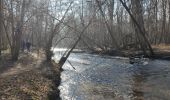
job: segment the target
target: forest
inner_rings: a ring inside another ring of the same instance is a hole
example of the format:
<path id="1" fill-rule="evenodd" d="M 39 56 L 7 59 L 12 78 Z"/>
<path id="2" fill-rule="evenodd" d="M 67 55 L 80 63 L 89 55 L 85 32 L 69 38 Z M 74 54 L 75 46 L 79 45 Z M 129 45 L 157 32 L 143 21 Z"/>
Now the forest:
<path id="1" fill-rule="evenodd" d="M 149 74 L 158 69 L 160 72 L 156 71 L 154 75 L 166 74 L 167 77 L 158 77 L 165 81 L 169 75 L 170 69 L 170 4 L 170 0 L 0 0 L 0 99 L 5 100 L 23 100 L 27 99 L 34 100 L 56 100 L 60 99 L 67 100 L 98 100 L 97 97 L 91 98 L 94 96 L 89 93 L 88 98 L 82 97 L 78 94 L 74 95 L 76 97 L 71 96 L 59 88 L 57 88 L 62 86 L 64 78 L 62 76 L 69 64 L 73 70 L 82 76 L 84 72 L 81 72 L 86 65 L 91 66 L 89 69 L 93 66 L 93 62 L 98 62 L 104 57 L 105 57 L 104 61 L 110 61 L 108 66 L 104 65 L 104 63 L 98 64 L 111 68 L 116 69 L 116 66 L 123 64 L 127 66 L 133 65 L 134 68 L 138 67 L 140 71 L 139 74 L 146 74 L 145 63 L 147 63 L 146 68 L 151 68 Z M 111 93 L 111 100 L 115 97 L 115 100 L 159 100 L 158 96 L 163 92 L 166 93 L 163 100 L 170 97 L 170 93 L 156 86 L 151 88 L 154 89 L 159 88 L 162 92 L 155 94 L 148 90 L 143 88 L 143 96 L 136 90 L 135 94 L 130 99 L 122 98 L 126 96 L 116 96 L 116 93 Z M 99 95 L 105 95 L 102 97 L 98 97 L 102 100 L 109 100 L 110 96 L 108 92 L 103 92 L 100 94 L 99 90 L 93 90 Z M 141 83 L 140 79 L 147 78 L 143 75 L 134 77 L 141 78 L 137 80 L 135 87 Z M 102 69 L 95 66 L 95 68 L 99 68 L 96 73 L 102 72 Z M 169 82 L 165 82 L 164 86 L 168 86 Z M 167 68 L 161 68 L 157 66 L 164 66 Z M 149 91 L 150 95 L 144 96 Z M 86 64 L 87 58 L 90 64 Z M 96 56 L 97 61 L 92 58 Z M 111 63 L 118 65 L 111 66 Z M 80 59 L 76 61 L 71 61 L 75 59 Z M 100 86 L 100 88 L 107 88 L 103 86 Z M 155 70 L 151 70 L 155 66 Z M 109 74 L 109 70 L 105 72 Z M 146 84 L 150 85 L 150 81 Z M 89 90 L 81 90 L 86 92 Z M 121 91 L 120 95 L 124 95 Z M 65 49 L 61 51 L 58 49 Z M 144 73 L 141 72 L 145 69 Z M 121 58 L 113 58 L 115 57 L 119 57 Z M 119 61 L 122 64 L 118 64 Z M 160 65 L 164 63 L 166 65 Z M 158 83 L 161 81 L 155 81 Z M 88 86 L 86 87 L 90 88 L 92 87 Z"/>

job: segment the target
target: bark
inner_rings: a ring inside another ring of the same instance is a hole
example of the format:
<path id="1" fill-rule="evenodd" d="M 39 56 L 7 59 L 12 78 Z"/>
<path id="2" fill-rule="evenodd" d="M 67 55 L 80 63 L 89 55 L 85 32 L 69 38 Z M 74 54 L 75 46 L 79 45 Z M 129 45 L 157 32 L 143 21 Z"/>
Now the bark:
<path id="1" fill-rule="evenodd" d="M 81 38 L 80 36 L 73 46 L 68 52 L 65 57 L 64 55 L 60 60 L 59 62 L 60 68 L 61 70 L 62 68 L 62 67 L 66 61 L 73 50 L 77 45 L 79 42 Z"/>
<path id="2" fill-rule="evenodd" d="M 3 22 L 2 18 L 3 20 L 2 14 L 3 16 L 3 0 L 0 0 L 0 55 L 1 57 L 2 44 L 2 38 L 3 30 L 2 32 L 3 26 L 2 20 Z"/>
<path id="3" fill-rule="evenodd" d="M 13 30 L 12 39 L 13 43 L 12 41 L 12 46 L 11 50 L 12 58 L 14 61 L 17 61 L 19 56 L 20 47 L 22 35 L 22 30 L 24 21 L 25 9 L 26 4 L 26 0 L 23 0 L 22 5 L 20 17 L 20 19 L 17 23 L 17 25 L 14 33 L 14 29 Z M 12 24 L 13 29 L 14 27 L 14 23 L 13 21 Z M 12 20 L 14 21 L 14 17 Z"/>
<path id="4" fill-rule="evenodd" d="M 167 42 L 165 41 L 166 39 L 166 5 L 167 1 L 166 0 L 162 0 L 162 25 L 160 38 L 159 43 L 163 42 L 163 43 Z"/>
<path id="5" fill-rule="evenodd" d="M 122 1 L 124 0 L 120 0 L 120 1 L 126 10 L 129 14 L 132 20 L 138 29 L 139 31 L 140 36 L 141 35 L 144 40 L 144 42 L 145 42 L 147 47 L 148 47 L 150 52 L 150 56 L 153 56 L 154 54 L 153 50 L 150 44 L 148 39 L 147 39 L 145 35 L 146 33 L 144 27 L 141 27 L 139 22 L 135 19 L 134 14 L 133 16 L 130 10 L 127 6 L 125 2 Z M 139 2 L 138 0 L 137 2 Z M 143 48 L 145 48 L 144 46 Z"/>
<path id="6" fill-rule="evenodd" d="M 142 8 L 143 10 L 142 5 L 141 3 L 143 3 L 139 0 L 131 0 L 132 6 L 132 13 L 138 23 L 139 24 L 142 31 L 145 32 L 144 24 L 143 17 L 143 12 Z M 140 44 L 140 46 L 143 51 L 145 55 L 147 55 L 146 50 L 147 48 L 145 47 L 147 47 L 143 38 L 140 34 L 140 32 L 137 26 L 133 23 L 133 26 L 135 30 L 135 32 L 137 36 L 138 40 Z M 146 33 L 143 34 L 146 36 Z"/>
<path id="7" fill-rule="evenodd" d="M 155 30 L 154 43 L 155 44 L 157 44 L 157 39 L 159 31 L 158 33 L 159 29 L 158 28 L 158 0 L 155 0 L 154 9 L 155 23 L 155 29 L 153 30 Z"/>
<path id="8" fill-rule="evenodd" d="M 70 55 L 73 50 L 77 45 L 81 39 L 84 33 L 91 23 L 91 21 L 87 24 L 89 25 L 86 25 L 80 33 L 80 35 L 77 40 L 73 45 L 73 46 L 68 52 L 68 53 L 65 52 L 63 56 L 61 58 L 59 62 L 60 68 L 61 70 L 62 68 L 62 67 Z"/>
<path id="9" fill-rule="evenodd" d="M 66 15 L 70 8 L 73 2 L 71 2 L 69 6 L 66 10 L 63 16 L 60 21 L 56 24 L 55 23 L 54 29 L 52 28 L 49 38 L 47 39 L 46 48 L 45 46 L 46 57 L 46 61 L 51 61 L 53 54 L 53 52 L 51 51 L 53 40 L 53 39 L 55 36 L 56 35 L 59 33 L 60 29 L 60 27 L 66 16 Z"/>
<path id="10" fill-rule="evenodd" d="M 110 26 L 105 17 L 105 15 L 102 9 L 102 5 L 100 4 L 99 0 L 96 0 L 97 5 L 99 8 L 101 14 L 104 19 L 104 21 L 108 30 L 109 33 L 112 39 L 112 43 L 113 42 L 115 47 L 118 49 L 120 48 L 114 36 L 113 31 L 113 26 Z M 110 18 L 112 17 L 111 15 Z"/>
<path id="11" fill-rule="evenodd" d="M 170 0 L 169 3 L 169 16 L 168 29 L 169 29 L 168 32 L 168 38 L 167 43 L 170 43 Z"/>

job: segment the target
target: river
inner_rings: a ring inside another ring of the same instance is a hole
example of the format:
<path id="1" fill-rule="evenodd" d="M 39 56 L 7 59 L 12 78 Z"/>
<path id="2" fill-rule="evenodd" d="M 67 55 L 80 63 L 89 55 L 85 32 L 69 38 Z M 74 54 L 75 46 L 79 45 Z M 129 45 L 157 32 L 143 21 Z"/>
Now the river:
<path id="1" fill-rule="evenodd" d="M 93 54 L 83 53 L 72 53 L 69 58 L 67 62 L 64 64 L 63 68 L 64 70 L 61 75 L 61 83 L 59 87 L 60 91 L 60 96 L 62 100 L 169 100 L 170 96 L 170 61 L 162 60 L 149 60 L 148 59 L 147 64 L 129 64 L 129 59 L 127 58 L 120 57 L 102 56 Z M 56 60 L 60 57 L 62 53 L 56 50 L 55 53 L 54 59 Z"/>

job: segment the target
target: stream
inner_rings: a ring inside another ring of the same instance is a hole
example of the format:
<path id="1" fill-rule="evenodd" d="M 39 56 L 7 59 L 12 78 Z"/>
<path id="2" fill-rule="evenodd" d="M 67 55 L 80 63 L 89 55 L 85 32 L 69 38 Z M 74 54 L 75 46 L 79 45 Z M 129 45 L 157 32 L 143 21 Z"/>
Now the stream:
<path id="1" fill-rule="evenodd" d="M 61 74 L 61 83 L 59 87 L 60 91 L 60 96 L 62 100 L 168 100 L 170 97 L 170 61 L 162 60 L 147 60 L 147 64 L 129 64 L 129 60 L 128 58 L 120 57 L 102 56 L 93 54 L 83 53 L 72 53 L 63 67 L 64 71 Z M 53 59 L 57 61 L 62 54 L 62 49 L 60 50 L 56 50 L 54 51 L 55 55 Z"/>

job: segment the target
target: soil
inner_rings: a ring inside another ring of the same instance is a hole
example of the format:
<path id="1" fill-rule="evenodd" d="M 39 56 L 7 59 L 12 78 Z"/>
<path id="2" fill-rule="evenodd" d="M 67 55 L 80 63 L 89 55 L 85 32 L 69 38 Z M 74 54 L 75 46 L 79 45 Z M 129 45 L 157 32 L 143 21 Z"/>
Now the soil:
<path id="1" fill-rule="evenodd" d="M 104 55 L 117 56 L 128 57 L 135 56 L 139 56 L 144 55 L 142 51 L 143 50 L 137 50 L 133 48 L 129 49 L 125 50 L 127 49 L 118 50 L 114 49 L 116 50 L 109 50 L 105 51 L 97 50 L 89 53 L 91 53 Z M 154 54 L 153 56 L 146 56 L 144 57 L 148 57 L 152 59 L 157 59 L 170 60 L 170 45 L 166 45 L 163 44 L 159 45 L 153 45 L 152 48 L 153 48 Z M 148 50 L 147 52 L 149 52 Z"/>
<path id="2" fill-rule="evenodd" d="M 11 60 L 9 55 L 3 55 L 5 56 L 1 58 L 0 63 L 0 100 L 60 100 L 58 87 L 60 83 L 60 72 L 59 67 L 54 61 L 50 62 L 47 62 L 43 59 L 45 58 L 42 53 L 39 57 L 36 53 L 21 53 L 18 61 L 16 62 L 14 62 Z"/>

